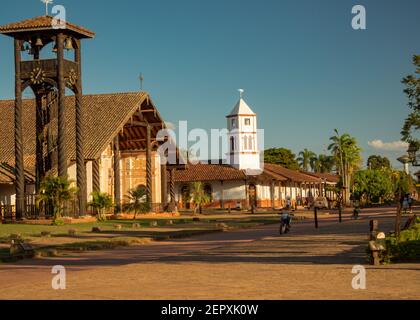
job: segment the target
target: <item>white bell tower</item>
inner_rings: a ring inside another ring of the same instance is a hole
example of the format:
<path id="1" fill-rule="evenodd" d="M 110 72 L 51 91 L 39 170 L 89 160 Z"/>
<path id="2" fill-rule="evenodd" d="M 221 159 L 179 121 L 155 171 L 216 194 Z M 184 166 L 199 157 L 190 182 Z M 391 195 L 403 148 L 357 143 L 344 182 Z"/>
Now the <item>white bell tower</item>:
<path id="1" fill-rule="evenodd" d="M 259 174 L 261 170 L 259 146 L 258 145 L 257 122 L 257 116 L 251 109 L 244 100 L 243 97 L 244 90 L 239 89 L 240 97 L 238 102 L 232 111 L 227 117 L 228 139 L 230 165 L 241 170 L 246 170 L 248 175 Z"/>

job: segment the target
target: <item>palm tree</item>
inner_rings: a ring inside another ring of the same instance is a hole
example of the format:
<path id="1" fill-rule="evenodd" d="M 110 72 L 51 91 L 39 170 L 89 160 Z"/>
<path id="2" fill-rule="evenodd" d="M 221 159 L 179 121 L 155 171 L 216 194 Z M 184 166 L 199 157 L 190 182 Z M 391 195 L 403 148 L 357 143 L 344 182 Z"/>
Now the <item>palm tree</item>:
<path id="1" fill-rule="evenodd" d="M 134 211 L 134 220 L 136 219 L 137 213 L 146 213 L 150 211 L 151 207 L 149 200 L 147 198 L 147 194 L 145 188 L 141 187 L 137 187 L 137 188 L 132 189 L 128 192 L 127 197 L 127 198 L 129 202 L 128 207 L 129 209 Z"/>
<path id="2" fill-rule="evenodd" d="M 321 163 L 320 158 L 316 155 L 310 159 L 310 165 L 311 169 L 314 173 L 318 173 L 321 172 Z"/>
<path id="3" fill-rule="evenodd" d="M 331 173 L 333 170 L 335 166 L 335 161 L 333 156 L 330 156 L 322 154 L 323 155 L 319 155 L 319 159 L 321 163 L 321 173 Z"/>
<path id="4" fill-rule="evenodd" d="M 111 208 L 113 206 L 113 202 L 111 196 L 106 193 L 96 192 L 92 192 L 91 197 L 92 195 L 92 201 L 88 204 L 98 211 L 98 221 L 104 221 L 105 219 L 104 214 L 104 210 L 107 209 Z"/>
<path id="5" fill-rule="evenodd" d="M 211 197 L 208 195 L 204 189 L 204 186 L 202 182 L 194 182 L 191 184 L 190 191 L 190 200 L 193 206 L 194 210 L 194 215 L 196 214 L 198 209 L 199 209 L 201 214 L 202 206 L 203 205 L 208 203 L 211 201 Z"/>
<path id="6" fill-rule="evenodd" d="M 357 140 L 353 137 L 346 133 L 342 135 L 339 135 L 338 129 L 334 129 L 335 135 L 330 138 L 331 142 L 328 148 L 332 153 L 340 176 L 341 177 L 343 186 L 345 190 L 344 199 L 343 199 L 345 204 L 348 204 L 348 200 L 350 199 L 351 184 L 352 176 L 355 170 L 360 166 L 361 158 L 360 154 L 361 150 L 357 144 Z"/>
<path id="7" fill-rule="evenodd" d="M 46 176 L 40 185 L 40 190 L 37 196 L 37 206 L 42 202 L 45 204 L 51 204 L 53 209 L 53 221 L 56 222 L 61 218 L 64 207 L 65 202 L 72 199 L 79 190 L 71 185 L 75 182 L 65 177 Z"/>
<path id="8" fill-rule="evenodd" d="M 311 161 L 312 158 L 316 157 L 316 154 L 313 152 L 305 148 L 304 150 L 299 153 L 298 161 L 301 168 L 305 171 L 309 171 L 309 168 Z"/>
<path id="9" fill-rule="evenodd" d="M 330 173 L 333 169 L 335 164 L 334 159 L 332 156 L 328 156 L 323 154 L 318 155 L 320 156 L 316 156 L 312 158 L 311 157 L 310 165 L 313 172 L 318 173 Z"/>

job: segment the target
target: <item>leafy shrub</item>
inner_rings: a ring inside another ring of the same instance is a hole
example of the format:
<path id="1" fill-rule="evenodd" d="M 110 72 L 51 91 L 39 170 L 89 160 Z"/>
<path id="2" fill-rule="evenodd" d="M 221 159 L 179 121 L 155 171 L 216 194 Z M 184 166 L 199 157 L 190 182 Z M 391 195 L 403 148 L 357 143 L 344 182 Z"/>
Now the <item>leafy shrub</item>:
<path id="1" fill-rule="evenodd" d="M 389 262 L 400 261 L 414 261 L 420 260 L 420 219 L 417 217 L 417 223 L 411 228 L 407 230 L 401 232 L 399 241 L 394 237 L 389 237 L 386 241 L 386 246 L 385 261 Z"/>
<path id="2" fill-rule="evenodd" d="M 54 219 L 52 223 L 53 226 L 61 226 L 65 225 L 65 221 L 63 219 L 57 218 L 59 219 Z"/>

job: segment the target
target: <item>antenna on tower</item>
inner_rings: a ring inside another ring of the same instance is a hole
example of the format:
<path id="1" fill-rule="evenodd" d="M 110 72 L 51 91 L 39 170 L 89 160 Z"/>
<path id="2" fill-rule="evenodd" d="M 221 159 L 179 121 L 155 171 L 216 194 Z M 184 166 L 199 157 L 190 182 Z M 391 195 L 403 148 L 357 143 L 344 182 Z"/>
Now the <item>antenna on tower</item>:
<path id="1" fill-rule="evenodd" d="M 142 73 L 141 72 L 139 77 L 140 83 L 140 87 L 141 91 L 143 91 L 143 87 L 144 77 Z"/>
<path id="2" fill-rule="evenodd" d="M 238 91 L 240 95 L 240 99 L 244 98 L 243 97 L 243 95 L 245 91 L 242 89 L 238 89 Z"/>

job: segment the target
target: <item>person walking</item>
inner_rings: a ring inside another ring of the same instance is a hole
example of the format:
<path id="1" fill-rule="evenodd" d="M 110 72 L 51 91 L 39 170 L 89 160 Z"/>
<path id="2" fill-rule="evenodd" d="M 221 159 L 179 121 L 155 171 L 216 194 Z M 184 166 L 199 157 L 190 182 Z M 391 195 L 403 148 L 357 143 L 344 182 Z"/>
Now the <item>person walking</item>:
<path id="1" fill-rule="evenodd" d="M 412 198 L 411 194 L 408 194 L 408 199 L 409 213 L 411 214 L 413 213 L 412 209 L 413 201 L 413 196 Z"/>
<path id="2" fill-rule="evenodd" d="M 407 194 L 403 197 L 402 202 L 402 208 L 404 212 L 404 214 L 407 214 L 407 212 L 409 208 L 409 195 Z"/>

